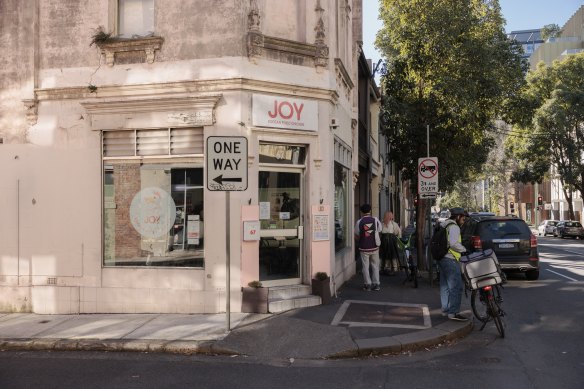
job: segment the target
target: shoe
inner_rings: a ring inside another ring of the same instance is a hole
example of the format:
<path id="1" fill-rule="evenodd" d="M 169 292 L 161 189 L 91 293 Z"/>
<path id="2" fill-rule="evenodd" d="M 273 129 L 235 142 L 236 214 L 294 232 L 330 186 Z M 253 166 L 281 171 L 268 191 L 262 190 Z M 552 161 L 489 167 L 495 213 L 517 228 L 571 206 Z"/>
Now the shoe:
<path id="1" fill-rule="evenodd" d="M 380 285 L 378 284 L 374 284 L 373 287 L 373 289 L 371 290 L 376 291 L 380 291 Z"/>
<path id="2" fill-rule="evenodd" d="M 366 291 L 371 291 L 371 286 L 367 284 L 366 283 L 363 287 L 363 290 Z"/>
<path id="3" fill-rule="evenodd" d="M 461 321 L 468 321 L 469 319 L 457 313 L 458 314 L 448 314 L 448 319 L 452 320 Z"/>
<path id="4" fill-rule="evenodd" d="M 441 315 L 444 317 L 448 316 L 448 313 L 444 311 L 443 312 L 442 310 Z"/>

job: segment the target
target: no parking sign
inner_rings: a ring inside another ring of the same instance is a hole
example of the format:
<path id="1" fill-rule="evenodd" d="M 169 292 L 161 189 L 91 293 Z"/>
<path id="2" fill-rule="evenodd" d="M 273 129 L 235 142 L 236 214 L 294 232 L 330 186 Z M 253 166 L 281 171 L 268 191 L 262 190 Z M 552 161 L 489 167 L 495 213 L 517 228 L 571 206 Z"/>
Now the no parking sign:
<path id="1" fill-rule="evenodd" d="M 426 157 L 418 159 L 418 193 L 421 198 L 434 198 L 438 190 L 438 157 Z"/>

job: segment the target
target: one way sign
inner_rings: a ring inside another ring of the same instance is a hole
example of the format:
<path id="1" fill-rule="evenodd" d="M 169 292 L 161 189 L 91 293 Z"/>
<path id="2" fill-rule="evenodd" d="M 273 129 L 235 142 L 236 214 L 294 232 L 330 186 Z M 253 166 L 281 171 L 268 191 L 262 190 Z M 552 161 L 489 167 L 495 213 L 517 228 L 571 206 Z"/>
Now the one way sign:
<path id="1" fill-rule="evenodd" d="M 242 191 L 246 190 L 248 185 L 247 162 L 248 153 L 247 138 L 234 136 L 230 137 L 222 137 L 212 136 L 207 138 L 206 158 L 207 172 L 207 188 L 212 191 Z"/>

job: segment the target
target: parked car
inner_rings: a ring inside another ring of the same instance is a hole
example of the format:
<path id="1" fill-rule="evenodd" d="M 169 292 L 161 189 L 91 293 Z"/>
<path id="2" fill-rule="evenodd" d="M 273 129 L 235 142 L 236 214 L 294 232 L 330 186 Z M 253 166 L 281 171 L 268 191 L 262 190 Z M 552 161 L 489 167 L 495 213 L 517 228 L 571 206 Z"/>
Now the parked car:
<path id="1" fill-rule="evenodd" d="M 516 217 L 500 216 L 495 216 L 472 221 L 469 225 L 472 230 L 472 234 L 470 238 L 470 251 L 493 249 L 500 263 L 502 269 L 506 272 L 520 272 L 525 273 L 527 280 L 537 280 L 539 277 L 539 259 L 537 242 L 537 238 L 532 232 L 530 228 L 524 220 Z"/>
<path id="2" fill-rule="evenodd" d="M 581 223 L 577 221 L 559 221 L 555 227 L 553 232 L 554 236 L 561 238 L 568 237 L 584 239 L 584 229 Z"/>
<path id="3" fill-rule="evenodd" d="M 492 212 L 472 212 L 468 215 L 471 217 L 476 220 L 480 220 L 482 219 L 491 217 L 496 216 L 496 214 Z"/>
<path id="4" fill-rule="evenodd" d="M 553 235 L 555 227 L 559 221 L 555 220 L 543 220 L 539 225 L 537 228 L 538 232 L 538 235 L 541 236 L 541 235 L 545 236 L 548 234 Z"/>

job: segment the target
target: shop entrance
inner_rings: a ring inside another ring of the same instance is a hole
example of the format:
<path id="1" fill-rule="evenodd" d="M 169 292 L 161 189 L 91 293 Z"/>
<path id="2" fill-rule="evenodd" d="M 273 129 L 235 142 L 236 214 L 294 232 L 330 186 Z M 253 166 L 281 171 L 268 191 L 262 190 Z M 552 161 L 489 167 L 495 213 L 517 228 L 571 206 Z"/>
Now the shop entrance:
<path id="1" fill-rule="evenodd" d="M 261 228 L 260 233 L 259 266 L 260 270 L 260 279 L 265 286 L 273 286 L 293 284 L 299 284 L 302 278 L 303 256 L 303 224 L 304 220 L 303 209 L 303 178 L 304 174 L 302 169 L 283 167 L 264 167 L 259 172 L 259 199 Z"/>

